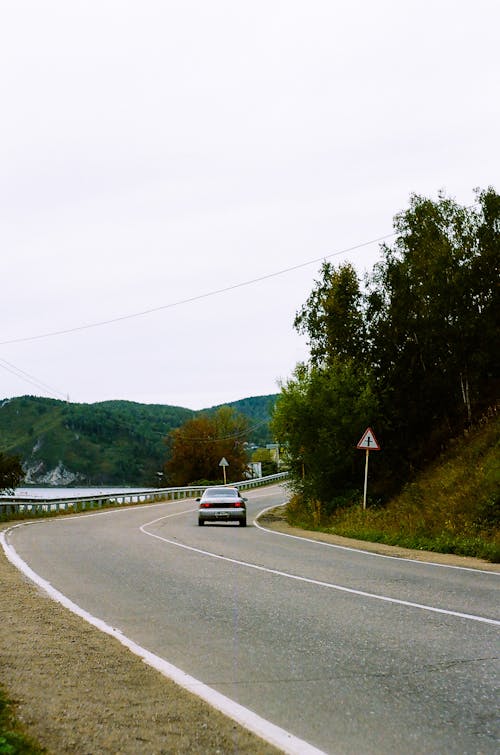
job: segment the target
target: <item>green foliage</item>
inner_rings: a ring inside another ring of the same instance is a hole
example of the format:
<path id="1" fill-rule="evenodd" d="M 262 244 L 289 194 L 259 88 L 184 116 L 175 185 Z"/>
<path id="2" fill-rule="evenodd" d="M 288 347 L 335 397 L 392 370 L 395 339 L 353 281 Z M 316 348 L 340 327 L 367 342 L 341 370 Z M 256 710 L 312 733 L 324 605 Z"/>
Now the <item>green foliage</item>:
<path id="1" fill-rule="evenodd" d="M 361 490 L 352 492 L 338 508 L 315 504 L 297 495 L 289 508 L 288 517 L 290 522 L 307 528 L 314 527 L 343 536 L 406 547 L 482 558 L 494 562 L 500 562 L 500 416 L 493 414 L 475 429 L 467 432 L 455 441 L 443 455 L 421 473 L 385 506 L 369 506 L 366 511 L 362 510 L 361 502 L 362 498 Z"/>
<path id="2" fill-rule="evenodd" d="M 276 393 L 268 395 L 246 398 L 225 404 L 237 413 L 247 417 L 249 421 L 249 428 L 247 438 L 249 443 L 253 443 L 257 445 L 263 446 L 273 441 L 272 435 L 269 428 L 269 422 L 277 397 Z M 220 404 L 219 406 L 206 410 L 209 414 L 221 408 Z"/>
<path id="3" fill-rule="evenodd" d="M 145 405 L 127 401 L 110 401 L 93 404 L 78 404 L 31 396 L 0 401 L 0 452 L 20 456 L 25 471 L 30 470 L 30 480 L 35 483 L 60 464 L 75 476 L 73 485 L 128 485 L 154 487 L 158 484 L 158 471 L 163 468 L 168 454 L 164 439 L 169 432 L 200 413 L 184 408 L 165 405 Z M 266 443 L 269 439 L 268 422 L 273 395 L 244 399 L 228 406 L 241 406 L 241 413 L 248 417 L 249 424 L 256 429 L 248 438 L 263 438 Z"/>
<path id="4" fill-rule="evenodd" d="M 12 494 L 15 488 L 18 486 L 24 475 L 21 464 L 20 458 L 17 456 L 8 456 L 0 452 L 0 492 L 8 493 Z"/>
<path id="5" fill-rule="evenodd" d="M 421 467 L 439 452 L 450 436 L 466 426 L 497 398 L 499 369 L 498 344 L 500 304 L 498 286 L 500 251 L 500 197 L 490 190 L 478 194 L 478 208 L 464 208 L 442 195 L 437 203 L 418 196 L 412 196 L 409 209 L 395 217 L 396 242 L 391 246 L 383 246 L 383 261 L 376 266 L 367 292 L 367 319 L 369 323 L 370 359 L 384 405 L 386 453 L 393 467 L 401 470 L 404 479 L 413 467 Z"/>
<path id="6" fill-rule="evenodd" d="M 352 362 L 337 359 L 326 369 L 299 364 L 293 376 L 282 388 L 273 417 L 271 426 L 275 436 L 287 449 L 286 460 L 291 471 L 294 489 L 303 493 L 306 499 L 317 498 L 322 501 L 330 501 L 335 494 L 351 484 L 351 480 L 362 473 L 362 459 L 355 447 L 368 423 L 376 424 L 378 416 L 378 404 L 372 388 L 370 373 Z"/>
<path id="7" fill-rule="evenodd" d="M 0 401 L 0 451 L 20 456 L 25 471 L 31 470 L 30 479 L 35 483 L 60 464 L 75 476 L 74 485 L 140 485 L 155 487 L 158 483 L 157 472 L 163 468 L 168 451 L 165 445 L 165 437 L 169 432 L 201 413 L 180 407 L 134 403 L 130 401 L 106 401 L 95 404 L 77 404 L 32 396 L 23 397 Z M 270 412 L 275 398 L 271 395 L 245 399 L 228 404 L 230 408 L 241 407 L 241 413 L 248 417 L 250 426 L 256 428 L 247 437 L 254 442 L 268 442 L 270 437 L 268 426 Z M 206 410 L 213 414 L 217 409 Z"/>
<path id="8" fill-rule="evenodd" d="M 19 723 L 14 717 L 11 704 L 0 687 L 0 755 L 42 755 L 47 751 L 24 734 Z"/>
<path id="9" fill-rule="evenodd" d="M 29 395 L 3 402 L 0 408 L 0 445 L 7 451 L 16 453 L 22 458 L 24 470 L 33 470 L 33 480 L 61 464 L 76 476 L 75 482 L 89 485 L 124 484 L 154 486 L 157 481 L 157 471 L 161 469 L 165 458 L 164 436 L 171 428 L 179 425 L 194 413 L 187 409 L 164 406 L 144 405 L 121 401 L 92 404 L 73 404 Z"/>
<path id="10" fill-rule="evenodd" d="M 294 326 L 299 332 L 308 335 L 311 354 L 311 363 L 316 366 L 323 366 L 339 359 L 359 361 L 365 349 L 366 335 L 366 327 L 362 310 L 362 294 L 358 278 L 353 266 L 347 262 L 336 269 L 330 262 L 324 262 L 321 269 L 321 279 L 315 283 L 315 287 L 306 302 L 295 317 Z"/>
<path id="11" fill-rule="evenodd" d="M 445 448 L 450 438 L 472 424 L 498 397 L 499 373 L 499 323 L 500 197 L 490 188 L 477 194 L 477 203 L 473 208 L 462 207 L 441 194 L 436 202 L 414 195 L 407 210 L 394 217 L 395 243 L 382 246 L 382 261 L 376 265 L 362 290 L 353 267 L 347 263 L 336 268 L 325 262 L 311 295 L 295 317 L 295 328 L 308 336 L 311 353 L 309 365 L 298 365 L 292 378 L 282 386 L 271 425 L 276 438 L 286 445 L 295 490 L 301 492 L 305 505 L 318 500 L 322 508 L 336 509 L 352 488 L 362 484 L 362 454 L 354 448 L 365 427 L 373 426 L 383 451 L 370 457 L 370 491 L 382 503 Z"/>

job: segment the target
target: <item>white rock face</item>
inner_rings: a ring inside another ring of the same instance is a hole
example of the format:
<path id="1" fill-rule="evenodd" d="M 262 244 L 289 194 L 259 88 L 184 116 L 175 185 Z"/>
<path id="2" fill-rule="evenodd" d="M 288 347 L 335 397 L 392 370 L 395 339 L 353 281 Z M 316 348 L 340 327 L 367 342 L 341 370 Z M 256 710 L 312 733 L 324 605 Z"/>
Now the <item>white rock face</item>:
<path id="1" fill-rule="evenodd" d="M 25 467 L 25 484 L 34 483 L 62 487 L 78 481 L 82 481 L 84 478 L 81 474 L 74 473 L 64 467 L 62 461 L 59 461 L 58 465 L 52 470 L 45 471 L 43 462 L 38 462 Z"/>
<path id="2" fill-rule="evenodd" d="M 23 463 L 23 468 L 25 475 L 24 482 L 29 483 L 36 483 L 38 480 L 40 475 L 43 471 L 44 466 L 42 461 L 31 463 L 32 464 Z"/>

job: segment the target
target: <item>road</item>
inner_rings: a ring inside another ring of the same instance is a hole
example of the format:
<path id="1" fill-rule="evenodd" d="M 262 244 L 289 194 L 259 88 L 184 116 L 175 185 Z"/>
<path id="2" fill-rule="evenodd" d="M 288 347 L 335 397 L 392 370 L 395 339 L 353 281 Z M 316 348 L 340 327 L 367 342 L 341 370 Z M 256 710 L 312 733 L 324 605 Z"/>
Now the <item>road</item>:
<path id="1" fill-rule="evenodd" d="M 500 614 L 498 602 L 499 574 L 390 558 L 263 531 L 251 523 L 262 509 L 284 502 L 287 493 L 279 486 L 248 492 L 249 525 L 246 529 L 228 523 L 198 527 L 194 502 L 184 501 L 47 520 L 12 530 L 7 537 L 21 558 L 51 585 L 89 613 L 121 631 L 128 638 L 269 721 L 327 753 L 498 753 L 498 670 Z"/>

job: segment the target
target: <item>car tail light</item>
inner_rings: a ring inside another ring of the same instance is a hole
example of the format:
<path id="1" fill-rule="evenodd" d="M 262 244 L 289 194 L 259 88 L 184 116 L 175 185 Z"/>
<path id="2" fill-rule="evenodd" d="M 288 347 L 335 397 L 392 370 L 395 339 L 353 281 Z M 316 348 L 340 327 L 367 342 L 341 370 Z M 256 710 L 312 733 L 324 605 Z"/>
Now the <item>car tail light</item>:
<path id="1" fill-rule="evenodd" d="M 238 503 L 237 501 L 234 505 L 234 507 L 242 507 L 242 503 L 238 501 Z"/>

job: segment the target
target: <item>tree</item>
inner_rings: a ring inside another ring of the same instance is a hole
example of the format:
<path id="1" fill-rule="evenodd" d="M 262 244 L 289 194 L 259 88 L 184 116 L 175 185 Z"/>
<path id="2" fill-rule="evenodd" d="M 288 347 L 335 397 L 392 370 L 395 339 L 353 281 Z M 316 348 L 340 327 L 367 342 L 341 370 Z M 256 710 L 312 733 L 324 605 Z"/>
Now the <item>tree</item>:
<path id="1" fill-rule="evenodd" d="M 390 495 L 413 471 L 435 457 L 452 436 L 462 430 L 498 399 L 500 290 L 498 285 L 500 252 L 500 196 L 491 188 L 478 192 L 475 206 L 465 208 L 441 194 L 436 202 L 413 194 L 409 208 L 394 217 L 395 242 L 381 246 L 382 260 L 368 277 L 363 291 L 353 267 L 347 263 L 336 268 L 326 261 L 310 295 L 295 317 L 294 328 L 308 336 L 310 363 L 298 365 L 292 378 L 282 386 L 272 421 L 274 435 L 287 445 L 294 485 L 307 500 L 326 501 L 357 483 L 356 466 L 361 455 L 352 449 L 365 428 L 373 424 L 384 451 L 377 462 L 379 490 Z"/>
<path id="2" fill-rule="evenodd" d="M 315 500 L 331 503 L 363 479 L 357 465 L 361 462 L 354 446 L 368 424 L 376 424 L 378 405 L 372 386 L 373 381 L 367 357 L 364 297 L 356 271 L 350 263 L 344 263 L 337 268 L 325 261 L 321 268 L 321 276 L 306 302 L 296 314 L 294 326 L 299 332 L 307 335 L 311 355 L 310 364 L 298 364 L 291 380 L 282 386 L 271 424 L 274 434 L 286 448 L 287 460 L 295 489 L 300 492 L 305 502 Z"/>
<path id="3" fill-rule="evenodd" d="M 360 361 L 364 353 L 366 340 L 365 325 L 362 307 L 363 298 L 358 277 L 352 265 L 348 263 L 343 264 L 336 268 L 328 262 L 324 262 L 321 269 L 321 278 L 316 284 L 308 299 L 296 315 L 293 325 L 299 333 L 307 334 L 311 353 L 311 363 L 316 366 L 326 366 L 339 358 Z"/>
<path id="4" fill-rule="evenodd" d="M 287 449 L 287 459 L 295 489 L 303 494 L 306 500 L 316 499 L 330 503 L 344 493 L 346 489 L 358 486 L 362 480 L 362 469 L 360 456 L 355 446 L 368 424 L 377 426 L 378 414 L 377 401 L 372 389 L 370 372 L 357 366 L 351 361 L 338 359 L 326 369 L 300 364 L 296 367 L 293 377 L 282 387 L 271 422 L 273 433 Z"/>
<path id="5" fill-rule="evenodd" d="M 20 483 L 24 477 L 24 472 L 22 468 L 20 457 L 6 455 L 0 452 L 0 492 L 1 492 L 13 495 L 15 489 Z"/>
<path id="6" fill-rule="evenodd" d="M 247 457 L 245 443 L 248 430 L 248 419 L 242 415 L 238 415 L 231 407 L 224 406 L 212 413 L 205 413 L 188 421 L 183 425 L 170 433 L 167 443 L 170 448 L 170 457 L 164 468 L 169 484 L 181 486 L 201 480 L 217 482 L 221 480 L 222 471 L 219 465 L 222 458 L 226 458 L 229 465 L 226 472 L 228 480 L 238 481 L 243 478 L 247 465 Z"/>
<path id="7" fill-rule="evenodd" d="M 399 457 L 417 465 L 437 452 L 446 438 L 472 420 L 475 414 L 491 400 L 498 386 L 498 291 L 498 264 L 500 256 L 500 198 L 490 189 L 479 194 L 478 207 L 463 208 L 441 194 L 437 202 L 415 195 L 411 197 L 409 209 L 395 216 L 396 242 L 382 247 L 383 260 L 375 268 L 369 286 L 367 313 L 371 362 L 385 409 L 384 413 L 393 429 L 390 447 L 399 451 Z"/>

